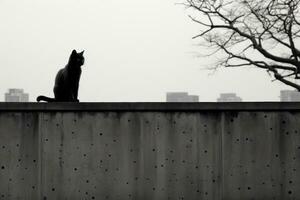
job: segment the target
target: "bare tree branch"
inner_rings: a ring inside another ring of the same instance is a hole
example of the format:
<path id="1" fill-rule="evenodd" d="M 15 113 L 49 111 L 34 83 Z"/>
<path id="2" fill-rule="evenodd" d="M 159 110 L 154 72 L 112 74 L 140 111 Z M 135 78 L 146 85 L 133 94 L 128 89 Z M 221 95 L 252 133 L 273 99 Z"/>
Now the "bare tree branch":
<path id="1" fill-rule="evenodd" d="M 226 57 L 217 64 L 217 67 L 235 67 L 254 66 L 265 70 L 269 73 L 272 73 L 276 80 L 295 88 L 300 91 L 300 85 L 294 82 L 293 79 L 298 79 L 300 74 L 300 51 L 297 47 L 298 41 L 300 37 L 300 0 L 266 0 L 262 1 L 258 0 L 186 0 L 185 6 L 194 11 L 193 15 L 189 15 L 191 20 L 204 28 L 202 32 L 192 38 L 203 38 L 210 46 L 210 48 L 215 49 L 212 54 L 222 51 L 225 53 Z"/>

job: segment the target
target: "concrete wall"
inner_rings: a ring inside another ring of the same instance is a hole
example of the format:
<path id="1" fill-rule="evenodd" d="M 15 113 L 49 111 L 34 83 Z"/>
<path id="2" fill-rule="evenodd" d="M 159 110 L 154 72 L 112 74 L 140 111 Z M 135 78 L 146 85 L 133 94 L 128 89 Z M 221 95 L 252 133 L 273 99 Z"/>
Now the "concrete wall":
<path id="1" fill-rule="evenodd" d="M 283 103 L 174 103 L 96 103 L 70 104 L 0 103 L 0 199 L 26 199 L 30 200 L 77 199 L 144 199 L 148 200 L 183 199 L 191 200 L 200 199 L 300 199 L 300 104 Z"/>

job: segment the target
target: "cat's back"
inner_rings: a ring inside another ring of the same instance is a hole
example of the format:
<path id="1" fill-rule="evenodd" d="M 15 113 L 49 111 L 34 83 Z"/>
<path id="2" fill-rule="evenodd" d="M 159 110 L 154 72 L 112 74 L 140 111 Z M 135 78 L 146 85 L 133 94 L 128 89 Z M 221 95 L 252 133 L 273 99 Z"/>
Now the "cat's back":
<path id="1" fill-rule="evenodd" d="M 56 76 L 55 81 L 55 86 L 63 85 L 66 78 L 65 75 L 66 77 L 65 72 L 65 68 L 63 68 L 59 70 Z"/>

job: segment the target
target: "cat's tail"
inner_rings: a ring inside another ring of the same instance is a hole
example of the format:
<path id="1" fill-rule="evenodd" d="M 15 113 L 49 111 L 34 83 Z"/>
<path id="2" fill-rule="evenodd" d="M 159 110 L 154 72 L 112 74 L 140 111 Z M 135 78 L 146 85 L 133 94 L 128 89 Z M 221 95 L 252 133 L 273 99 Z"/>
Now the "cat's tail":
<path id="1" fill-rule="evenodd" d="M 38 101 L 36 102 L 42 101 L 51 102 L 55 102 L 57 101 L 53 98 L 48 97 L 44 96 L 38 96 L 36 100 Z"/>

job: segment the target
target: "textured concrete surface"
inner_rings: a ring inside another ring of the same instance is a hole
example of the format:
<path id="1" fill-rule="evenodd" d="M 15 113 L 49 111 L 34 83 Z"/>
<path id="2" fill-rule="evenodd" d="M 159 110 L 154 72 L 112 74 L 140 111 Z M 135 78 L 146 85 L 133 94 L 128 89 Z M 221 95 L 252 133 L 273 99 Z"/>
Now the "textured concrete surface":
<path id="1" fill-rule="evenodd" d="M 265 199 L 300 199 L 300 108 L 299 104 L 272 103 L 192 104 L 147 103 L 121 103 L 91 104 L 94 110 L 89 108 L 88 104 L 22 104 L 0 103 L 0 199 L 73 199 L 159 199 Z"/>

